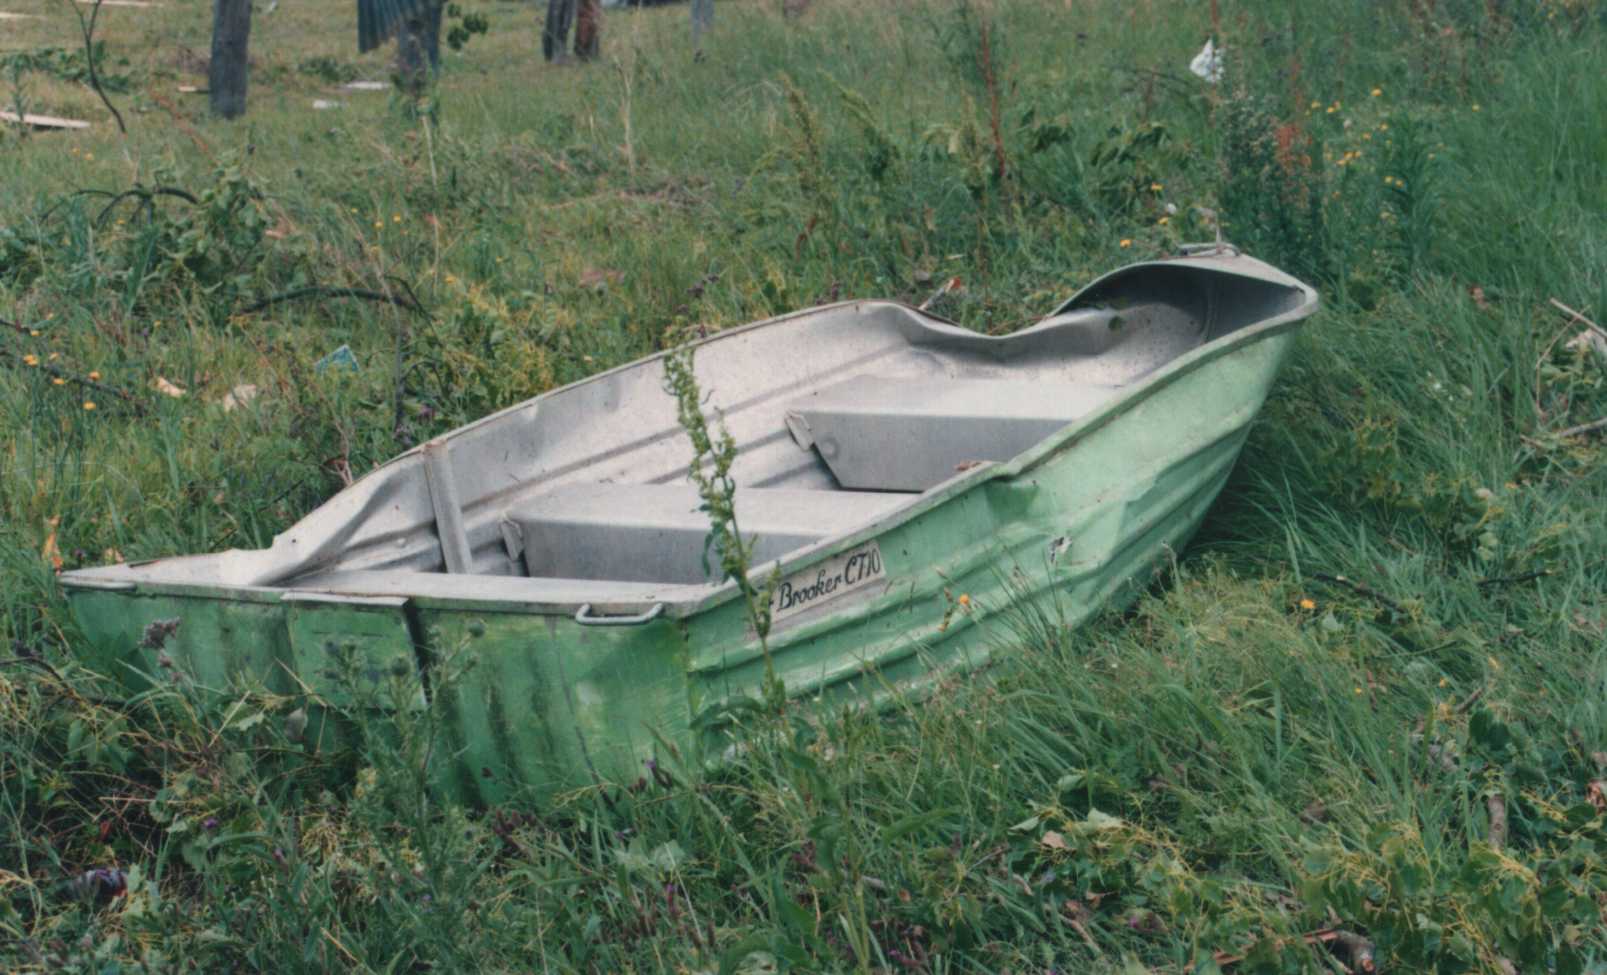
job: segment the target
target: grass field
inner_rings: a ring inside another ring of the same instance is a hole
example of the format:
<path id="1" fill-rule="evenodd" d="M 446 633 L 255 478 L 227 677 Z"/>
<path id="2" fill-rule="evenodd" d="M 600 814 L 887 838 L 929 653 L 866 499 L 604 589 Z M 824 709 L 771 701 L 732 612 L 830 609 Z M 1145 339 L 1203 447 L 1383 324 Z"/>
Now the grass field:
<path id="1" fill-rule="evenodd" d="M 1589 0 L 1338 0 L 1323 5 L 1221 0 L 1227 76 L 1214 88 L 1187 73 L 1215 3 L 821 0 L 792 20 L 774 3 L 722 1 L 705 60 L 693 62 L 684 6 L 608 15 L 599 62 L 544 66 L 531 5 L 482 6 L 492 30 L 446 60 L 426 101 L 337 90 L 344 80 L 387 78 L 389 50 L 357 58 L 351 6 L 286 0 L 256 15 L 250 112 L 234 124 L 208 120 L 202 95 L 210 6 L 192 0 L 102 11 L 100 70 L 129 129 L 125 138 L 84 83 L 78 19 L 62 2 L 0 0 L 0 60 L 0 108 L 91 119 L 87 133 L 0 131 L 0 776 L 0 968 L 57 971 L 271 971 L 1607 972 L 1607 429 L 1577 429 L 1607 415 L 1607 351 L 1586 320 L 1607 321 L 1607 11 Z M 429 723 L 403 721 L 345 776 L 303 753 L 291 698 L 202 692 L 180 675 L 131 700 L 74 661 L 80 640 L 53 578 L 60 567 L 262 544 L 353 477 L 435 432 L 694 335 L 846 295 L 921 300 L 952 275 L 966 284 L 943 309 L 970 327 L 1002 332 L 1034 320 L 1094 273 L 1214 235 L 1213 211 L 1227 239 L 1317 285 L 1324 298 L 1201 536 L 1135 609 L 1073 632 L 1001 627 L 1009 659 L 903 713 L 772 716 L 733 765 L 489 809 L 452 808 L 421 791 Z M 367 289 L 422 305 L 337 297 L 260 302 L 310 286 Z M 344 343 L 356 372 L 313 368 Z"/>

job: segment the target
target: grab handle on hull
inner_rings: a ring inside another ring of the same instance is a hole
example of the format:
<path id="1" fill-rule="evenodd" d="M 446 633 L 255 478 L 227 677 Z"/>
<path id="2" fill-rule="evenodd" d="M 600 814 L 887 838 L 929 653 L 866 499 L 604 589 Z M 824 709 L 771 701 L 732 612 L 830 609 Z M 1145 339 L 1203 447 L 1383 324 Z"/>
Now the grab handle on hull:
<path id="1" fill-rule="evenodd" d="M 587 603 L 581 605 L 573 618 L 576 623 L 589 626 L 624 626 L 645 624 L 659 617 L 665 609 L 665 604 L 659 603 L 641 614 L 616 616 L 591 616 L 592 605 Z"/>

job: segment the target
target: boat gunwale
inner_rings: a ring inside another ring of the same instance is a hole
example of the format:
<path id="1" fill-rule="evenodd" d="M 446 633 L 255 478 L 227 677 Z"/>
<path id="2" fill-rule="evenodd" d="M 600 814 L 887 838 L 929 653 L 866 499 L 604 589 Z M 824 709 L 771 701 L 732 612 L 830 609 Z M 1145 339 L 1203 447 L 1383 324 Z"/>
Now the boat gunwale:
<path id="1" fill-rule="evenodd" d="M 1103 274 L 1080 289 L 1036 325 L 1002 336 L 982 335 L 895 299 L 853 299 L 801 310 L 724 331 L 689 344 L 626 363 L 497 411 L 436 438 L 445 442 L 557 395 L 669 356 L 755 330 L 846 307 L 885 306 L 910 312 L 929 325 L 937 325 L 988 345 L 1011 342 L 1051 318 L 1072 309 L 1087 293 L 1117 278 L 1156 268 L 1198 267 L 1209 272 L 1283 287 L 1299 293 L 1303 299 L 1293 308 L 1238 329 L 1177 356 L 1109 400 L 1009 460 L 987 463 L 957 474 L 860 527 L 821 540 L 754 567 L 749 579 L 760 584 L 774 572 L 786 575 L 863 545 L 989 482 L 1013 480 L 1031 472 L 1182 377 L 1247 346 L 1295 328 L 1319 309 L 1320 299 L 1314 288 L 1255 258 L 1234 251 L 1228 254 L 1196 253 L 1126 265 Z M 314 594 L 357 599 L 379 595 L 402 598 L 419 608 L 524 615 L 573 615 L 580 604 L 503 596 L 464 597 L 425 592 L 381 592 L 364 587 L 317 586 L 315 576 L 302 586 L 224 585 L 137 578 L 127 563 L 63 572 L 58 581 L 68 592 L 181 597 L 270 604 Z M 590 600 L 596 610 L 620 614 L 638 612 L 662 604 L 665 620 L 681 621 L 712 610 L 740 595 L 735 579 L 711 584 L 665 584 L 667 599 Z M 424 584 L 451 576 L 432 572 L 394 572 L 397 577 Z M 422 444 L 401 453 L 358 480 L 372 477 L 424 449 Z M 475 575 L 478 580 L 506 579 L 539 584 L 543 580 L 520 576 Z M 1222 258 L 1252 262 L 1241 270 L 1225 264 Z M 136 563 L 141 566 L 169 559 L 157 558 Z"/>

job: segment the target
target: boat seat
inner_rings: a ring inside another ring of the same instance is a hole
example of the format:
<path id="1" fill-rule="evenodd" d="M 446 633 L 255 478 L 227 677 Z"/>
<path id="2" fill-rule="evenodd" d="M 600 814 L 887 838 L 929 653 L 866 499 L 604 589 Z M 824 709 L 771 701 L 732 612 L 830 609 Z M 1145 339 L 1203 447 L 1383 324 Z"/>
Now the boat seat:
<path id="1" fill-rule="evenodd" d="M 695 487 L 688 485 L 603 484 L 568 485 L 507 510 L 501 519 L 510 557 L 522 561 L 531 577 L 695 584 L 719 580 L 718 554 L 705 544 L 711 529 Z M 744 537 L 753 543 L 752 563 L 757 564 L 872 521 L 910 500 L 909 495 L 817 490 L 738 488 L 735 497 L 737 524 Z"/>
<path id="2" fill-rule="evenodd" d="M 859 376 L 817 391 L 789 405 L 786 420 L 795 441 L 804 449 L 814 448 L 843 488 L 851 490 L 923 491 L 982 461 L 1006 462 L 1116 396 L 1123 387 L 1076 383 L 1015 380 L 937 378 L 914 380 Z"/>

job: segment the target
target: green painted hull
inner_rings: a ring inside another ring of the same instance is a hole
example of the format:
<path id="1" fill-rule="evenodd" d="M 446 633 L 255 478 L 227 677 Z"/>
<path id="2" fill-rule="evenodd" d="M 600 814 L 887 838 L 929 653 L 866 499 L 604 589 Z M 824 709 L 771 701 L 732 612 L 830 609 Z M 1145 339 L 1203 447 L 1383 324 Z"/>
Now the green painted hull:
<path id="1" fill-rule="evenodd" d="M 720 753 L 720 723 L 706 720 L 738 698 L 759 698 L 765 665 L 739 600 L 724 598 L 633 626 L 588 626 L 562 615 L 471 597 L 352 597 L 287 601 L 279 588 L 144 584 L 119 588 L 67 587 L 71 604 L 102 670 L 139 682 L 133 671 L 151 671 L 151 653 L 136 646 L 149 621 L 178 616 L 183 622 L 165 651 L 200 684 L 222 690 L 242 678 L 340 706 L 355 704 L 350 685 L 332 678 L 334 660 L 350 661 L 359 686 L 424 664 L 426 689 L 406 706 L 437 708 L 451 745 L 435 768 L 442 789 L 467 801 L 498 802 L 516 792 L 548 793 L 601 781 L 629 783 L 644 774 L 644 763 L 669 746 L 683 755 Z M 927 689 L 953 672 L 977 669 L 1013 640 L 1025 609 L 1069 628 L 1134 597 L 1193 535 L 1226 480 L 1304 314 L 1232 334 L 1179 358 L 1125 395 L 1013 460 L 961 476 L 892 519 L 842 538 L 809 558 L 820 562 L 875 540 L 889 585 L 832 611 L 780 622 L 770 639 L 775 668 L 790 696 L 829 706 L 850 702 L 877 707 Z M 440 689 L 428 687 L 430 662 L 448 658 L 473 664 Z"/>

